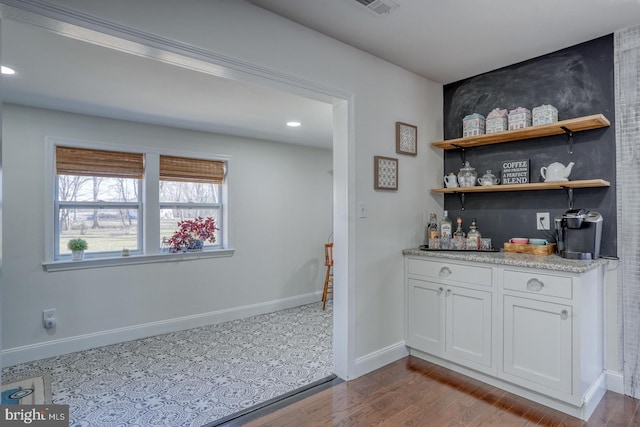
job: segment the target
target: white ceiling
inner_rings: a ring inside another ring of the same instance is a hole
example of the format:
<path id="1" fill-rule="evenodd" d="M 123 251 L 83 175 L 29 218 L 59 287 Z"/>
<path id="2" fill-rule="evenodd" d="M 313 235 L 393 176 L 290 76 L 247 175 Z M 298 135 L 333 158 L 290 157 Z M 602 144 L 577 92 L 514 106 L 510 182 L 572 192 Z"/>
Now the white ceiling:
<path id="1" fill-rule="evenodd" d="M 442 84 L 453 82 L 578 44 L 640 23 L 640 0 L 383 0 L 400 6 L 387 15 L 378 15 L 355 0 L 249 0 L 254 4 L 285 17 Z"/>
<path id="2" fill-rule="evenodd" d="M 268 88 L 214 76 L 122 52 L 55 34 L 35 26 L 7 19 L 2 26 L 2 63 L 16 69 L 17 75 L 2 77 L 3 102 L 134 121 L 332 149 L 332 105 Z M 289 128 L 285 124 L 293 119 L 304 124 L 297 128 Z"/>

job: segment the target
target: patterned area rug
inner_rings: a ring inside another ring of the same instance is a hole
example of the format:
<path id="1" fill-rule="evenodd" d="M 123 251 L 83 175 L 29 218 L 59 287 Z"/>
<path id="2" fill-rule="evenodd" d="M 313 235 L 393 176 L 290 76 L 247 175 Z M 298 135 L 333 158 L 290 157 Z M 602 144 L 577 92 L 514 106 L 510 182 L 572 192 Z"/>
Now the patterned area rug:
<path id="1" fill-rule="evenodd" d="M 139 426 L 201 426 L 303 386 L 330 375 L 332 371 L 332 309 L 322 310 L 320 302 L 309 305 L 239 320 L 117 344 L 14 366 L 3 369 L 3 380 L 7 381 L 44 372 L 50 372 L 53 404 L 70 404 L 70 426 L 94 427 Z"/>

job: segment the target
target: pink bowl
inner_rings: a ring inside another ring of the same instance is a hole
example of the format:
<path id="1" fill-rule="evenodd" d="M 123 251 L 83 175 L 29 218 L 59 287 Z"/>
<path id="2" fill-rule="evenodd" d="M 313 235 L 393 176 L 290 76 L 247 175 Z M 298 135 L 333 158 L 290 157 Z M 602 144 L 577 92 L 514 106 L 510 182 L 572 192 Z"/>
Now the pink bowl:
<path id="1" fill-rule="evenodd" d="M 516 244 L 528 244 L 529 241 L 528 238 L 512 238 L 508 241 L 511 243 Z"/>

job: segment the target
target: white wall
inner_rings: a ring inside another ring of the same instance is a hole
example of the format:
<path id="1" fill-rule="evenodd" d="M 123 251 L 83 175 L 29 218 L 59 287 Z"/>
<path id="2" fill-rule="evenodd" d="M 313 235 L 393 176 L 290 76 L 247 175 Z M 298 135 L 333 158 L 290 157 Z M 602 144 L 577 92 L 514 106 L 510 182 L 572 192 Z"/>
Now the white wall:
<path id="1" fill-rule="evenodd" d="M 353 93 L 349 129 L 350 158 L 349 183 L 336 181 L 336 185 L 348 188 L 348 211 L 337 214 L 347 217 L 351 228 L 349 286 L 355 299 L 353 357 L 362 360 L 385 349 L 403 347 L 403 268 L 401 250 L 422 243 L 423 213 L 442 210 L 442 200 L 433 198 L 428 189 L 440 184 L 443 168 L 441 153 L 430 148 L 429 142 L 442 139 L 442 86 L 367 54 L 258 8 L 244 1 L 232 0 L 138 0 L 134 3 L 127 0 L 52 0 L 57 4 L 132 28 L 172 39 L 265 68 Z M 391 192 L 373 191 L 373 155 L 399 157 L 399 191 Z M 402 121 L 418 126 L 419 152 L 417 158 L 395 154 L 395 121 Z M 367 203 L 369 216 L 363 219 L 355 218 L 356 200 Z M 232 295 L 238 289 L 230 289 L 229 298 L 240 298 Z M 372 364 L 356 373 L 360 374 L 376 365 Z M 90 314 L 86 322 L 94 323 Z M 338 253 L 346 248 L 335 248 Z M 78 272 L 79 279 L 86 274 Z M 34 340 L 29 336 L 21 340 Z"/>
<path id="2" fill-rule="evenodd" d="M 332 154 L 327 150 L 183 130 L 10 105 L 5 105 L 3 134 L 5 220 L 4 248 L 5 252 L 2 294 L 3 350 L 11 352 L 23 347 L 142 325 L 271 301 L 303 296 L 321 291 L 323 283 L 323 245 L 331 232 Z M 55 272 L 43 272 L 44 216 L 45 187 L 45 140 L 46 136 L 89 141 L 182 150 L 189 153 L 223 154 L 231 156 L 229 187 L 231 225 L 230 234 L 231 246 L 237 249 L 233 257 Z M 41 310 L 56 307 L 58 314 L 58 326 L 54 334 L 48 334 L 42 327 Z M 7 363 L 29 356 L 25 354 L 5 357 Z M 41 348 L 41 355 L 49 351 Z"/>

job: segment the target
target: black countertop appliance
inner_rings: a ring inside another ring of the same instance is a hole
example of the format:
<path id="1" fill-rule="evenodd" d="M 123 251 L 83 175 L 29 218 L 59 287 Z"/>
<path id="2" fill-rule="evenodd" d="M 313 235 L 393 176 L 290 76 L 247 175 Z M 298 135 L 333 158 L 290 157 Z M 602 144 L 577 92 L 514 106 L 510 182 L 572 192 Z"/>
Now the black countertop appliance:
<path id="1" fill-rule="evenodd" d="M 583 209 L 570 209 L 563 214 L 555 217 L 555 227 L 558 250 L 560 256 L 564 258 L 586 260 L 596 259 L 600 257 L 600 250 L 603 218 L 599 213 L 590 211 Z"/>

